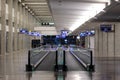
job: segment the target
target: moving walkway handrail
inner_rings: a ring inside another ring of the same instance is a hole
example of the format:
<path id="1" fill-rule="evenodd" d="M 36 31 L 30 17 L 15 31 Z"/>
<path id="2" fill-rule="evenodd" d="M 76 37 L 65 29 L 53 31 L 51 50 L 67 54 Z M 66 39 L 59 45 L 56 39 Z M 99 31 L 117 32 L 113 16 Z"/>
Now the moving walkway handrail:
<path id="1" fill-rule="evenodd" d="M 29 49 L 28 54 L 28 64 L 26 66 L 26 71 L 31 71 L 35 69 L 45 58 L 49 53 L 49 51 L 48 51 L 42 56 L 43 57 L 39 59 L 35 64 L 31 64 L 31 58 L 30 54 L 31 56 L 31 51 Z"/>
<path id="2" fill-rule="evenodd" d="M 79 51 L 80 53 L 89 57 L 91 56 L 87 53 L 84 53 L 80 51 L 80 48 Z M 87 50 L 87 52 L 90 52 L 90 50 Z"/>
<path id="3" fill-rule="evenodd" d="M 39 46 L 41 47 L 32 48 L 31 50 L 34 50 L 43 48 L 43 46 Z"/>
<path id="4" fill-rule="evenodd" d="M 49 53 L 49 51 L 47 51 L 47 53 L 37 62 L 36 63 L 33 67 L 35 68 L 33 69 L 37 68 L 37 67 L 45 58 Z"/>
<path id="5" fill-rule="evenodd" d="M 81 63 L 86 70 L 90 71 L 94 71 L 93 56 L 93 55 L 92 51 L 88 51 L 90 52 L 90 60 L 89 58 L 90 62 L 89 64 L 86 63 L 80 58 L 72 51 L 70 49 L 70 53 Z M 85 56 L 87 56 L 86 54 Z"/>
<path id="6" fill-rule="evenodd" d="M 71 51 L 71 54 L 83 65 L 86 69 L 87 65 L 82 61 L 84 60 L 82 60 Z"/>
<path id="7" fill-rule="evenodd" d="M 33 57 L 34 57 L 39 54 L 42 50 L 41 48 L 39 51 L 40 52 L 34 53 L 35 54 L 31 56 L 30 54 L 31 59 Z M 31 52 L 33 51 L 31 50 L 30 50 Z"/>

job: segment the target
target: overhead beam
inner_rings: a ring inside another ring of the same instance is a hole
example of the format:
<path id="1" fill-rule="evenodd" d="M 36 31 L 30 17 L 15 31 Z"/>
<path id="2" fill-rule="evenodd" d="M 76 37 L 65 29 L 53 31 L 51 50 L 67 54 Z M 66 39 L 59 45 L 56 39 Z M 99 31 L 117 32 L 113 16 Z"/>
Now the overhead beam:
<path id="1" fill-rule="evenodd" d="M 52 19 L 52 16 L 47 17 L 49 16 L 36 16 L 39 18 L 46 18 L 44 19 L 48 18 L 46 19 Z"/>
<path id="2" fill-rule="evenodd" d="M 48 7 L 44 7 L 34 8 L 31 7 L 32 9 L 37 10 L 46 9 L 44 10 L 49 10 L 49 8 Z"/>
<path id="3" fill-rule="evenodd" d="M 47 15 L 39 16 L 39 15 L 36 17 L 53 17 L 51 15 Z"/>
<path id="4" fill-rule="evenodd" d="M 36 17 L 41 16 L 52 16 L 50 14 L 46 14 L 40 15 L 42 14 L 37 14 L 35 15 Z"/>
<path id="5" fill-rule="evenodd" d="M 29 6 L 49 6 L 46 4 L 26 4 Z"/>
<path id="6" fill-rule="evenodd" d="M 104 1 L 100 0 L 102 1 L 98 0 L 100 1 L 96 0 L 98 1 L 93 0 L 95 1 L 91 0 L 92 1 L 88 0 L 67 0 L 65 1 L 75 2 L 88 3 L 99 3 L 104 4 L 109 2 L 111 0 Z"/>
<path id="7" fill-rule="evenodd" d="M 47 15 L 51 15 L 48 13 L 36 13 L 36 15 L 42 16 Z"/>
<path id="8" fill-rule="evenodd" d="M 32 9 L 35 11 L 49 11 L 49 9 Z"/>
<path id="9" fill-rule="evenodd" d="M 35 13 L 39 12 L 42 13 L 48 13 L 49 12 L 50 14 L 50 11 L 46 10 L 40 10 L 42 11 L 38 10 L 34 10 Z"/>
<path id="10" fill-rule="evenodd" d="M 31 1 L 24 1 L 26 0 L 23 1 L 21 2 L 26 4 L 29 3 L 46 3 L 46 1 L 33 1 L 35 0 Z"/>
<path id="11" fill-rule="evenodd" d="M 51 12 L 48 10 L 32 10 L 35 12 Z"/>

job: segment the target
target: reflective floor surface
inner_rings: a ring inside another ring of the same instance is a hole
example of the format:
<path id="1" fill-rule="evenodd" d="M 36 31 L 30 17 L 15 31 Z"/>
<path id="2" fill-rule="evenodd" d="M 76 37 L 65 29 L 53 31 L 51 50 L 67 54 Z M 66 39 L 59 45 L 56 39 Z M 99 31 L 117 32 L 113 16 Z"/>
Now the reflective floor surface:
<path id="1" fill-rule="evenodd" d="M 25 51 L 18 52 L 4 56 L 2 54 L 0 57 L 0 80 L 120 80 L 120 60 L 115 58 L 109 59 L 105 58 L 107 59 L 97 59 L 96 57 L 95 62 L 95 72 L 92 73 L 84 71 L 69 71 L 61 77 L 61 75 L 57 75 L 57 74 L 51 71 L 42 71 L 26 72 L 25 70 L 25 66 L 27 63 L 27 50 Z"/>

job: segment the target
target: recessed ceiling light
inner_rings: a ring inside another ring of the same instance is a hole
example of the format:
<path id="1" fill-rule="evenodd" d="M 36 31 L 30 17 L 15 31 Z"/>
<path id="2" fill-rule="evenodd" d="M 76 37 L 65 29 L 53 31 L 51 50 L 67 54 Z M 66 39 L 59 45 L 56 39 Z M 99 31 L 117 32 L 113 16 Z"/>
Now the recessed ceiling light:
<path id="1" fill-rule="evenodd" d="M 18 1 L 21 2 L 21 0 Z"/>
<path id="2" fill-rule="evenodd" d="M 34 15 L 34 13 L 31 14 Z"/>
<path id="3" fill-rule="evenodd" d="M 26 9 L 28 9 L 28 6 L 25 6 Z"/>
<path id="4" fill-rule="evenodd" d="M 99 19 L 97 17 L 93 17 L 93 19 Z"/>
<path id="5" fill-rule="evenodd" d="M 27 10 L 30 11 L 30 9 Z"/>
<path id="6" fill-rule="evenodd" d="M 103 12 L 107 12 L 104 10 L 100 11 Z"/>
<path id="7" fill-rule="evenodd" d="M 118 1 L 120 0 L 116 0 L 114 1 Z"/>
<path id="8" fill-rule="evenodd" d="M 110 5 L 111 4 L 111 0 L 108 0 L 107 5 Z"/>
<path id="9" fill-rule="evenodd" d="M 32 13 L 32 11 L 29 12 Z"/>
<path id="10" fill-rule="evenodd" d="M 24 5 L 26 4 L 22 3 L 23 6 L 26 6 Z"/>

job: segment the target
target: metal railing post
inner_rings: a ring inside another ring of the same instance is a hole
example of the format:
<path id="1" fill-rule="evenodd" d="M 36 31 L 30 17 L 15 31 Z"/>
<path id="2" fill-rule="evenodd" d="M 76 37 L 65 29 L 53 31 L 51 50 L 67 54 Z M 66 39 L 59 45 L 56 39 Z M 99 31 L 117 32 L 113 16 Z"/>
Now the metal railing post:
<path id="1" fill-rule="evenodd" d="M 93 54 L 91 49 L 90 52 L 90 65 L 93 65 Z"/>
<path id="2" fill-rule="evenodd" d="M 95 65 L 93 63 L 93 53 L 91 49 L 90 51 L 90 62 L 89 71 L 95 71 Z"/>
<path id="3" fill-rule="evenodd" d="M 30 49 L 28 52 L 28 65 L 32 65 L 30 63 Z"/>
<path id="4" fill-rule="evenodd" d="M 56 51 L 56 65 L 58 65 L 58 51 Z"/>
<path id="5" fill-rule="evenodd" d="M 65 67 L 65 49 L 63 52 L 63 64 Z"/>

